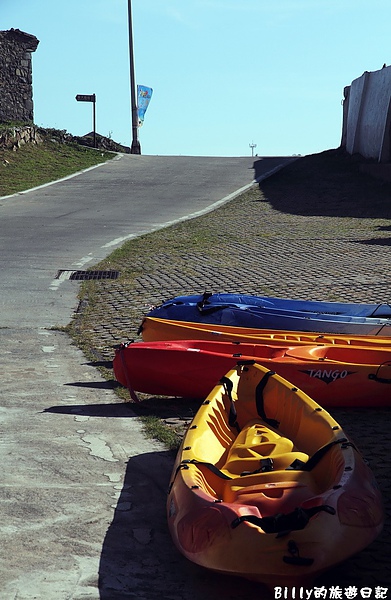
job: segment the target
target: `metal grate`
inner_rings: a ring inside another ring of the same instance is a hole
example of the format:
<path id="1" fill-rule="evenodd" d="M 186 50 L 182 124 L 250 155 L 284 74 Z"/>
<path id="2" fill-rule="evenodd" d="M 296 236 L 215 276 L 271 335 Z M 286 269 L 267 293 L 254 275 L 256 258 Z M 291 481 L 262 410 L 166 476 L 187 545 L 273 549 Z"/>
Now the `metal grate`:
<path id="1" fill-rule="evenodd" d="M 111 279 L 112 280 L 117 279 L 120 275 L 120 271 L 110 270 L 106 270 L 102 271 L 98 270 L 59 270 L 57 274 L 56 279 L 64 279 L 75 280 L 79 281 Z"/>

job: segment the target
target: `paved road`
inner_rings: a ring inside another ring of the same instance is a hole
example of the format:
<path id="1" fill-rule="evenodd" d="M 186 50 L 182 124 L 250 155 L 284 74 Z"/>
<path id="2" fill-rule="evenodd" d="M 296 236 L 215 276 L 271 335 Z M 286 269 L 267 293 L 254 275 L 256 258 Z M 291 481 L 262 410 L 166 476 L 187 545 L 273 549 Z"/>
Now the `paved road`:
<path id="1" fill-rule="evenodd" d="M 2 468 L 0 507 L 0 600 L 56 600 L 146 598 L 212 599 L 218 596 L 218 590 L 209 590 L 208 577 L 195 589 L 186 589 L 186 573 L 171 571 L 168 576 L 165 565 L 148 555 L 141 562 L 136 552 L 147 545 L 152 534 L 167 539 L 167 532 L 153 529 L 160 527 L 170 462 L 163 447 L 144 438 L 138 422 L 128 407 L 120 404 L 93 368 L 63 334 L 51 328 L 67 324 L 77 303 L 77 283 L 55 279 L 59 269 L 80 269 L 91 266 L 127 239 L 211 208 L 288 160 L 275 158 L 253 160 L 248 158 L 203 158 L 124 156 L 98 168 L 54 185 L 0 200 L 0 222 L 2 269 L 0 335 L 1 403 L 0 457 Z M 134 540 L 134 556 L 121 556 L 121 537 L 125 533 Z M 140 501 L 146 506 L 156 505 L 156 523 L 146 522 Z M 149 595 L 147 582 L 152 577 L 161 581 L 158 595 Z M 175 565 L 180 558 L 170 544 L 164 557 Z M 99 572 L 105 576 L 104 593 L 98 581 Z M 130 467 L 141 476 L 129 481 Z M 59 412 L 48 409 L 54 406 L 63 406 Z M 236 589 L 243 592 L 242 583 Z"/>
<path id="2" fill-rule="evenodd" d="M 61 284 L 55 277 L 59 269 L 82 269 L 92 265 L 126 240 L 178 220 L 206 210 L 248 185 L 257 177 L 277 167 L 285 160 L 278 158 L 253 159 L 249 158 L 214 158 L 162 157 L 125 155 L 79 176 L 41 189 L 0 201 L 2 273 L 1 310 L 1 325 L 48 326 L 67 323 L 75 302 L 74 284 Z"/>

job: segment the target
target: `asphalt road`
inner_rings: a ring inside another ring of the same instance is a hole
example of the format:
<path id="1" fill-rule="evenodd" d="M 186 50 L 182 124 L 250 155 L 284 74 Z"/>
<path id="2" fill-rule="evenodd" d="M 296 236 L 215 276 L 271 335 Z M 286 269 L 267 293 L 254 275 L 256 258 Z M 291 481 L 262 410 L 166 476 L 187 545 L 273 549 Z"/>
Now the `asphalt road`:
<path id="1" fill-rule="evenodd" d="M 12 326 L 15 322 L 20 326 L 48 326 L 67 323 L 75 304 L 75 286 L 55 279 L 60 269 L 83 269 L 94 264 L 128 239 L 206 210 L 247 186 L 257 177 L 272 170 L 287 159 L 275 158 L 256 159 L 246 158 L 204 158 L 144 156 L 125 155 L 71 179 L 9 198 L 0 200 L 1 254 L 2 258 L 1 315 L 0 326 Z"/>
<path id="2" fill-rule="evenodd" d="M 127 155 L 65 181 L 0 200 L 1 270 L 0 315 L 0 417 L 1 421 L 0 458 L 2 467 L 0 509 L 0 600 L 97 600 L 174 598 L 212 600 L 221 594 L 219 579 L 198 581 L 193 565 L 184 565 L 161 525 L 171 459 L 161 445 L 144 438 L 140 425 L 128 406 L 121 403 L 66 335 L 53 328 L 68 323 L 77 304 L 78 283 L 55 278 L 60 269 L 84 269 L 95 264 L 126 240 L 217 206 L 291 159 L 155 157 Z M 255 598 L 251 584 L 230 581 L 226 597 Z M 125 557 L 122 553 L 122 536 L 133 539 L 133 552 Z M 149 543 L 152 538 L 162 542 L 159 556 L 151 555 Z M 189 573 L 194 584 L 189 590 Z"/>

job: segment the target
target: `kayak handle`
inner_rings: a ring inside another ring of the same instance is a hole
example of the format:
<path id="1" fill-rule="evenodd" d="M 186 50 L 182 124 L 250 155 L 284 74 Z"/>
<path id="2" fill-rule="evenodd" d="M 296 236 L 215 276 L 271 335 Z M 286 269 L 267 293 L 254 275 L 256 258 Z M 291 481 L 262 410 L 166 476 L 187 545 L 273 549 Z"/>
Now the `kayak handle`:
<path id="1" fill-rule="evenodd" d="M 391 368 L 391 361 L 385 361 L 387 362 L 381 364 L 378 368 L 376 373 L 374 374 L 369 374 L 367 379 L 374 380 L 379 383 L 390 384 L 391 384 L 391 378 L 387 378 L 379 377 L 378 373 L 382 366 L 390 366 Z"/>

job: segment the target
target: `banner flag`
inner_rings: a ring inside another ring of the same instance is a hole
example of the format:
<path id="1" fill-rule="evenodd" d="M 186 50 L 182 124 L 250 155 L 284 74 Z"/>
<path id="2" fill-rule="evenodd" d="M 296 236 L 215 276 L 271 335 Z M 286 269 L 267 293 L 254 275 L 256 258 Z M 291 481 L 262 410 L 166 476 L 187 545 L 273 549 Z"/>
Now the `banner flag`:
<path id="1" fill-rule="evenodd" d="M 152 88 L 141 85 L 137 85 L 138 107 L 138 127 L 141 127 L 143 125 L 145 113 L 149 104 L 153 92 Z"/>

